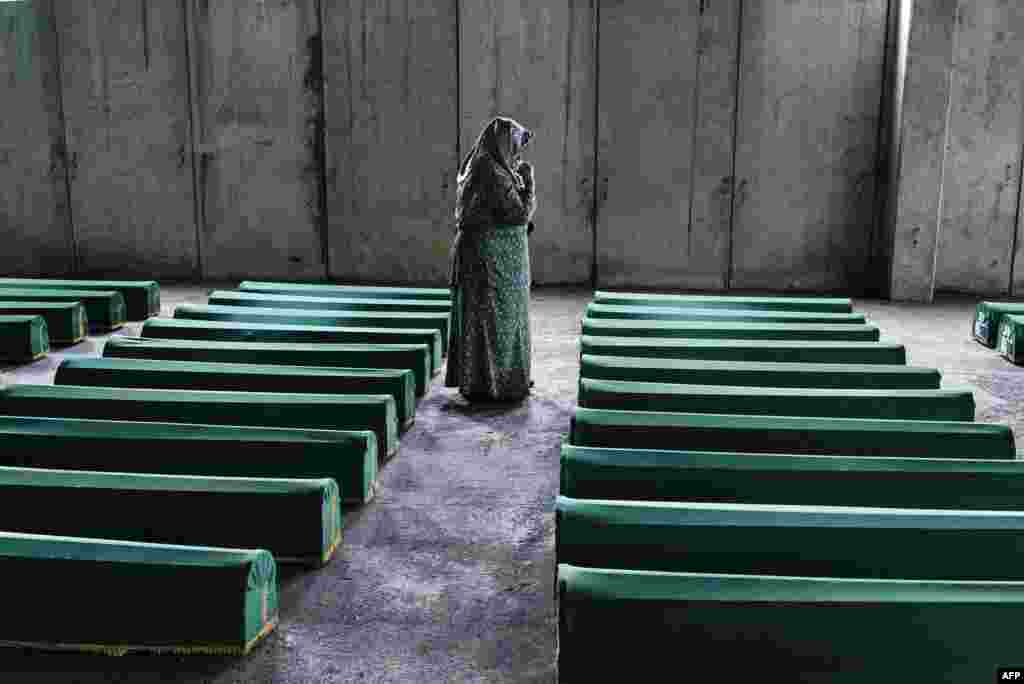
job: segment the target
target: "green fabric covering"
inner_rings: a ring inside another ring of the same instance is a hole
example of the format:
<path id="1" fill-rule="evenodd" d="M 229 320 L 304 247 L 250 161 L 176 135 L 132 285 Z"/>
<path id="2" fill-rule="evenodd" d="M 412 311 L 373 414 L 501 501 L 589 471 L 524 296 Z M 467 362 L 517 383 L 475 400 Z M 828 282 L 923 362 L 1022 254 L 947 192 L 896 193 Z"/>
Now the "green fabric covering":
<path id="1" fill-rule="evenodd" d="M 339 543 L 342 531 L 338 484 L 332 479 L 281 479 L 210 477 L 0 467 L 0 512 L 7 532 L 95 538 L 152 543 L 233 548 L 257 548 L 270 550 L 277 561 L 321 565 L 328 561 Z"/>
<path id="2" fill-rule="evenodd" d="M 339 485 L 341 499 L 348 503 L 361 503 L 374 494 L 378 462 L 378 442 L 374 432 L 367 430 L 328 430 L 229 425 L 11 416 L 0 415 L 0 466 L 71 470 L 262 478 L 333 478 Z"/>
<path id="3" fill-rule="evenodd" d="M 972 325 L 972 334 L 977 341 L 989 347 L 996 347 L 998 331 L 1001 321 L 1005 315 L 1017 315 L 1024 314 L 1024 303 L 998 302 L 983 301 L 977 305 Z"/>
<path id="4" fill-rule="evenodd" d="M 602 318 L 632 320 L 681 320 L 738 321 L 772 323 L 831 324 L 866 324 L 865 315 L 857 313 L 810 312 L 800 311 L 780 311 L 749 309 L 743 309 L 630 306 L 607 305 L 590 303 L 585 310 L 585 317 L 598 319 Z"/>
<path id="5" fill-rule="evenodd" d="M 419 299 L 451 299 L 452 294 L 450 288 L 431 288 L 409 287 L 343 285 L 311 283 L 296 283 L 253 281 L 243 281 L 237 288 L 241 291 L 275 293 L 301 294 L 307 296 L 362 298 Z"/>
<path id="6" fill-rule="evenodd" d="M 277 568 L 269 551 L 170 545 L 0 532 L 0 572 L 15 590 L 7 596 L 0 642 L 6 645 L 101 652 L 118 655 L 130 651 L 243 654 L 274 628 L 278 619 Z"/>
<path id="7" fill-rule="evenodd" d="M 359 395 L 277 393 L 271 392 L 145 389 L 130 388 L 19 384 L 0 388 L 0 415 L 40 416 L 237 425 L 339 430 L 369 430 L 375 433 L 383 460 L 393 455 L 398 450 L 397 421 L 394 398 L 387 394 Z"/>
<path id="8" fill-rule="evenodd" d="M 734 361 L 848 364 L 892 364 L 905 365 L 906 351 L 902 344 L 890 342 L 851 342 L 790 340 L 784 341 L 723 340 L 582 336 L 580 344 L 581 355 L 627 356 L 664 359 L 715 360 Z"/>
<path id="9" fill-rule="evenodd" d="M 447 353 L 449 326 L 449 315 L 445 313 L 377 312 L 356 312 L 292 309 L 266 309 L 247 307 L 183 304 L 176 307 L 174 315 L 176 319 L 295 325 L 388 328 L 436 329 L 440 335 L 442 353 Z"/>
<path id="10" fill-rule="evenodd" d="M 1004 315 L 999 323 L 997 349 L 1001 355 L 1015 364 L 1021 364 L 1024 360 L 1024 345 L 1020 342 L 1024 334 L 1024 316 Z"/>
<path id="11" fill-rule="evenodd" d="M 126 319 L 125 300 L 119 292 L 95 290 L 35 289 L 10 289 L 2 288 L 0 292 L 0 298 L 6 302 L 28 302 L 35 303 L 58 302 L 74 302 L 79 301 L 85 306 L 90 327 L 97 331 L 108 331 L 122 327 Z"/>
<path id="12" fill-rule="evenodd" d="M 963 683 L 994 682 L 997 666 L 1020 666 L 1020 639 L 1015 627 L 1024 617 L 1024 583 L 779 577 L 576 568 L 562 563 L 556 572 L 559 605 L 558 674 L 562 682 L 629 682 L 638 679 L 638 671 L 724 673 L 711 679 L 733 682 L 777 681 L 822 684 L 864 684 L 868 682 Z"/>
<path id="13" fill-rule="evenodd" d="M 1018 553 L 1024 554 L 1024 511 L 977 511 L 693 502 L 590 500 L 559 496 L 556 501 L 556 555 L 558 562 L 587 567 L 761 575 L 903 579 L 1024 581 L 1024 563 L 1015 562 Z"/>
<path id="14" fill-rule="evenodd" d="M 302 343 L 317 344 L 428 344 L 431 350 L 432 373 L 439 370 L 442 360 L 440 333 L 432 329 L 369 328 L 248 323 L 239 323 L 169 319 L 152 319 L 143 324 L 140 335 L 145 338 L 248 342 Z"/>
<path id="15" fill-rule="evenodd" d="M 8 302 L 2 300 L 2 291 L 0 291 L 0 316 L 41 316 L 45 319 L 51 343 L 69 345 L 79 342 L 87 336 L 89 330 L 87 313 L 84 306 L 77 302 L 40 303 L 22 302 Z"/>
<path id="16" fill-rule="evenodd" d="M 647 306 L 725 309 L 822 312 L 847 313 L 853 312 L 852 301 L 847 298 L 749 297 L 741 296 L 685 295 L 658 293 L 628 292 L 613 292 L 596 290 L 593 299 L 594 303 L 621 306 Z"/>
<path id="17" fill-rule="evenodd" d="M 838 364 L 786 363 L 669 359 L 616 356 L 583 355 L 580 364 L 580 376 L 586 378 L 692 384 L 773 387 L 810 387 L 844 389 L 939 389 L 942 375 L 937 369 L 876 364 Z"/>
<path id="18" fill-rule="evenodd" d="M 636 321 L 616 319 L 600 319 L 584 318 L 582 324 L 582 334 L 587 336 L 697 338 L 767 340 L 793 340 L 878 341 L 880 337 L 879 328 L 871 325 L 848 325 L 765 323 L 696 321 Z"/>
<path id="19" fill-rule="evenodd" d="M 48 353 L 50 344 L 47 324 L 43 316 L 33 315 L 14 316 L 6 315 L 0 315 L 0 361 L 18 363 L 26 362 L 41 358 Z"/>
<path id="20" fill-rule="evenodd" d="M 950 458 L 1015 459 L 1014 435 L 1006 425 L 961 422 L 774 416 L 755 416 L 675 413 L 577 408 L 571 420 L 570 443 L 579 446 L 793 454 Z"/>
<path id="21" fill-rule="evenodd" d="M 112 336 L 105 343 L 102 354 L 105 358 L 130 358 L 209 362 L 348 368 L 408 369 L 414 372 L 417 396 L 423 396 L 430 382 L 432 373 L 432 359 L 429 346 L 424 344 L 402 345 L 332 345 L 301 343 L 257 343 L 146 339 L 124 336 Z"/>
<path id="22" fill-rule="evenodd" d="M 691 501 L 773 504 L 823 505 L 1024 511 L 1024 461 L 1002 460 L 815 456 L 580 447 L 563 445 L 561 452 L 560 492 L 569 497 L 599 499 Z"/>
<path id="23" fill-rule="evenodd" d="M 404 428 L 408 428 L 414 419 L 416 403 L 414 373 L 405 369 L 356 369 L 269 365 L 112 358 L 69 358 L 62 361 L 55 374 L 54 385 L 65 385 L 170 389 L 180 389 L 328 394 L 390 394 L 395 401 L 397 421 Z"/>
<path id="24" fill-rule="evenodd" d="M 232 306 L 242 306 L 262 308 L 301 309 L 355 311 L 393 311 L 451 313 L 452 303 L 450 299 L 412 299 L 341 297 L 322 297 L 224 290 L 216 290 L 207 297 L 209 305 Z"/>
<path id="25" fill-rule="evenodd" d="M 139 321 L 160 313 L 161 305 L 161 293 L 159 283 L 154 281 L 86 280 L 74 280 L 19 278 L 0 278 L 0 289 L 21 288 L 71 290 L 103 290 L 120 292 L 125 300 L 127 320 Z"/>
<path id="26" fill-rule="evenodd" d="M 579 381 L 578 404 L 586 408 L 694 413 L 801 416 L 827 416 L 843 418 L 869 418 L 956 421 L 974 421 L 975 405 L 972 390 L 937 389 L 933 390 L 881 390 L 814 388 L 791 388 L 680 384 L 591 379 Z"/>

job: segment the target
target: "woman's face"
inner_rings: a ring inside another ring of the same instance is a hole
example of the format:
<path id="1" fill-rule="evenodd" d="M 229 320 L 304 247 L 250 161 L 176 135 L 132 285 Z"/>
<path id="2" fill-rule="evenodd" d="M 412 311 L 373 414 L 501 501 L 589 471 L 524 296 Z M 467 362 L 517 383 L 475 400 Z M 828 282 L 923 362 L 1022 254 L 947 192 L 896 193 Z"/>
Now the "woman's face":
<path id="1" fill-rule="evenodd" d="M 511 132 L 512 146 L 512 156 L 517 159 L 529 142 L 531 135 L 530 131 L 520 126 L 514 126 Z"/>

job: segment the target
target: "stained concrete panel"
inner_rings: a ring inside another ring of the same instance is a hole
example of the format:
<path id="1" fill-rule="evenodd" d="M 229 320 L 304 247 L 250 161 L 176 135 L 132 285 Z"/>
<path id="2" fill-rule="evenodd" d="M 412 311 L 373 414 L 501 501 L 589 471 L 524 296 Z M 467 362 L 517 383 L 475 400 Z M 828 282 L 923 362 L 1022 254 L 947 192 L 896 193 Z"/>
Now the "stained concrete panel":
<path id="1" fill-rule="evenodd" d="M 456 0 L 437 2 L 351 0 L 326 6 L 324 31 L 327 168 L 327 201 L 329 220 L 330 277 L 341 281 L 438 285 L 446 283 L 451 241 L 457 159 L 457 99 L 458 81 Z"/>
<path id="2" fill-rule="evenodd" d="M 267 278 L 317 280 L 326 276 L 322 197 L 322 63 L 319 0 L 268 2 L 264 0 L 188 0 L 194 41 L 190 48 L 196 116 L 202 269 L 205 277 L 215 279 Z"/>
<path id="3" fill-rule="evenodd" d="M 485 0 L 460 5 L 460 144 L 464 155 L 486 122 L 496 115 L 510 116 L 531 129 L 535 136 L 525 156 L 534 165 L 538 202 L 530 244 L 532 277 L 537 284 L 590 282 L 593 259 L 592 213 L 593 209 L 595 66 L 595 4 L 586 0 L 570 0 L 554 3 L 537 0 Z"/>
<path id="4" fill-rule="evenodd" d="M 888 7 L 886 0 L 861 0 L 857 2 L 822 2 L 818 0 L 747 0 L 743 8 L 736 165 L 737 184 L 733 230 L 733 273 L 731 285 L 735 288 L 809 291 L 842 290 L 859 285 L 866 271 L 875 216 L 878 140 Z"/>
<path id="5" fill-rule="evenodd" d="M 896 196 L 890 287 L 891 298 L 901 301 L 932 301 L 935 289 L 935 275 L 942 201 L 942 189 L 949 121 L 951 69 L 954 51 L 954 32 L 959 0 L 915 0 L 912 12 L 907 57 L 907 65 L 900 136 L 900 171 Z"/>
<path id="6" fill-rule="evenodd" d="M 68 274 L 73 271 L 73 243 L 68 215 L 63 123 L 61 118 L 59 64 L 50 0 L 37 0 L 33 2 L 0 3 L 0 159 L 0 245 L 0 273 L 25 275 Z"/>
<path id="7" fill-rule="evenodd" d="M 198 274 L 188 103 L 188 66 L 183 7 L 180 2 L 89 0 L 55 3 L 62 64 L 63 100 L 71 165 L 71 204 L 81 274 L 131 276 L 187 278 Z"/>
<path id="8" fill-rule="evenodd" d="M 675 288 L 709 288 L 723 281 L 722 266 L 713 250 L 719 238 L 691 232 L 691 211 L 694 177 L 694 157 L 699 85 L 700 0 L 662 0 L 640 3 L 603 0 L 598 3 L 598 154 L 596 238 L 597 284 L 602 287 L 645 286 Z"/>
<path id="9" fill-rule="evenodd" d="M 1012 249 L 1017 216 L 1024 117 L 1024 13 L 1018 3 L 1007 0 L 975 0 L 961 5 L 955 42 L 948 141 L 945 162 L 942 217 L 936 272 L 936 289 L 1001 295 L 1009 291 Z"/>

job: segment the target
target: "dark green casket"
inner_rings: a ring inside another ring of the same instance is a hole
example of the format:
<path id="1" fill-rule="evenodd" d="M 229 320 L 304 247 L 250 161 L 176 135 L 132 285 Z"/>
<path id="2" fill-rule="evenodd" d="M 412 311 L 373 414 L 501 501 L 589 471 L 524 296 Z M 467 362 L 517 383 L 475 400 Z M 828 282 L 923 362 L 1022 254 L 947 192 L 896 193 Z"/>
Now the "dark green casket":
<path id="1" fill-rule="evenodd" d="M 237 287 L 241 291 L 275 293 L 300 294 L 307 296 L 407 299 L 451 300 L 453 294 L 449 288 L 434 288 L 379 286 L 343 285 L 312 283 L 297 283 L 254 281 L 244 281 Z"/>
<path id="2" fill-rule="evenodd" d="M 75 650 L 116 655 L 137 651 L 182 654 L 245 654 L 278 624 L 277 568 L 269 551 L 172 545 L 0 532 L 0 572 L 16 589 L 5 600 L 5 619 L 0 627 L 0 645 L 58 650 Z"/>
<path id="3" fill-rule="evenodd" d="M 891 342 L 819 341 L 793 340 L 779 341 L 755 340 L 619 337 L 585 336 L 580 337 L 581 355 L 624 356 L 663 359 L 805 363 L 858 364 L 906 364 L 906 350 L 903 344 Z"/>
<path id="4" fill-rule="evenodd" d="M 557 590 L 559 603 L 558 676 L 561 682 L 631 681 L 637 678 L 638 664 L 650 672 L 722 673 L 724 681 L 771 681 L 841 684 L 872 682 L 959 683 L 995 681 L 998 666 L 1019 667 L 1020 645 L 1014 626 L 1024 619 L 1024 583 L 788 577 L 594 569 L 559 564 Z"/>
<path id="5" fill-rule="evenodd" d="M 354 311 L 403 311 L 415 313 L 435 312 L 440 313 L 450 313 L 452 306 L 450 299 L 417 299 L 352 297 L 340 296 L 336 297 L 310 296 L 226 290 L 216 290 L 209 295 L 207 300 L 210 305 L 264 308 L 299 309 Z"/>
<path id="6" fill-rule="evenodd" d="M 126 310 L 124 297 L 117 291 L 49 289 L 41 288 L 39 289 L 0 289 L 0 299 L 6 302 L 46 303 L 51 302 L 81 302 L 86 308 L 88 321 L 91 329 L 98 332 L 107 332 L 122 327 L 126 320 Z"/>
<path id="7" fill-rule="evenodd" d="M 99 472 L 0 467 L 0 511 L 6 531 L 34 534 L 70 536 L 164 544 L 268 549 L 278 561 L 322 566 L 330 560 L 342 537 L 342 520 L 338 484 L 332 479 L 246 478 Z"/>
<path id="8" fill-rule="evenodd" d="M 29 278 L 0 278 L 0 289 L 17 288 L 70 290 L 93 290 L 116 291 L 121 293 L 125 302 L 127 320 L 140 321 L 152 316 L 159 315 L 161 306 L 161 298 L 160 287 L 157 281 L 83 280 L 38 279 Z M 0 292 L 0 299 L 4 298 Z"/>
<path id="9" fill-rule="evenodd" d="M 0 416 L 0 466 L 89 471 L 235 477 L 318 479 L 331 478 L 338 483 L 342 500 L 347 503 L 362 503 L 375 492 L 378 457 L 377 439 L 373 432 L 184 423 L 132 422 L 90 419 Z"/>
<path id="10" fill-rule="evenodd" d="M 583 318 L 581 334 L 589 336 L 663 338 L 733 339 L 750 340 L 810 340 L 874 342 L 880 339 L 879 328 L 871 325 L 812 324 L 782 323 L 760 323 L 736 321 L 677 321 L 655 320 L 636 321 L 619 319 Z"/>
<path id="11" fill-rule="evenodd" d="M 41 358 L 47 354 L 50 347 L 47 323 L 43 317 L 38 315 L 28 315 L 18 316 L 2 315 L 0 319 L 0 361 L 16 363 L 27 362 Z"/>
<path id="12" fill-rule="evenodd" d="M 296 366 L 109 358 L 67 358 L 60 363 L 54 377 L 54 384 L 105 387 L 272 392 L 308 394 L 390 394 L 395 401 L 397 421 L 404 430 L 414 421 L 416 402 L 414 373 L 409 369 L 355 369 Z"/>
<path id="13" fill-rule="evenodd" d="M 791 388 L 681 384 L 594 379 L 582 378 L 578 388 L 578 405 L 587 408 L 638 411 L 786 416 L 809 416 L 954 421 L 973 421 L 975 417 L 975 404 L 972 391 L 968 389 L 896 390 L 809 388 Z"/>
<path id="14" fill-rule="evenodd" d="M 849 313 L 853 311 L 852 301 L 847 298 L 795 297 L 761 297 L 698 295 L 685 295 L 665 293 L 617 292 L 596 290 L 593 299 L 594 303 L 623 306 L 645 306 L 725 309 L 822 312 Z"/>
<path id="15" fill-rule="evenodd" d="M 580 357 L 580 374 L 581 378 L 649 382 L 665 382 L 687 384 L 769 387 L 856 389 L 884 390 L 889 389 L 939 389 L 942 375 L 938 369 L 881 364 L 798 363 L 666 359 L 620 356 L 588 355 Z"/>
<path id="16" fill-rule="evenodd" d="M 571 420 L 570 443 L 579 446 L 668 449 L 672 450 L 824 455 L 992 459 L 1012 459 L 1016 457 L 1013 433 L 1008 426 L 984 423 L 907 420 L 701 414 L 576 408 Z"/>
<path id="17" fill-rule="evenodd" d="M 171 319 L 152 319 L 143 324 L 140 334 L 143 338 L 274 343 L 346 344 L 427 344 L 431 351 L 432 371 L 438 371 L 442 362 L 441 337 L 435 329 L 370 328 L 224 322 Z"/>
<path id="18" fill-rule="evenodd" d="M 440 334 L 442 353 L 446 353 L 449 333 L 449 315 L 445 313 L 330 311 L 306 309 L 268 309 L 249 307 L 182 304 L 176 307 L 174 315 L 176 319 L 252 323 L 319 326 L 336 326 L 343 327 L 436 329 Z"/>
<path id="19" fill-rule="evenodd" d="M 560 492 L 566 496 L 583 499 L 694 501 L 763 504 L 779 504 L 1024 511 L 1024 461 L 1009 460 L 821 456 L 586 447 L 562 445 L 561 456 Z"/>
<path id="20" fill-rule="evenodd" d="M 369 368 L 411 370 L 414 374 L 417 396 L 424 395 L 432 377 L 432 358 L 429 346 L 424 344 L 402 345 L 328 345 L 312 343 L 258 343 L 147 339 L 117 335 L 106 340 L 102 353 L 104 358 L 122 358 L 267 365 L 304 366 L 339 369 L 354 369 Z"/>
<path id="21" fill-rule="evenodd" d="M 1024 315 L 1024 303 L 982 301 L 977 305 L 972 324 L 972 335 L 979 342 L 989 347 L 996 347 L 1000 323 L 1005 315 Z"/>
<path id="22" fill-rule="evenodd" d="M 47 303 L 13 302 L 2 301 L 2 291 L 0 291 L 0 316 L 42 316 L 46 322 L 51 344 L 70 345 L 81 341 L 88 335 L 89 329 L 88 317 L 84 305 L 78 302 L 51 302 Z"/>
<path id="23" fill-rule="evenodd" d="M 585 310 L 585 316 L 589 318 L 603 318 L 629 320 L 648 320 L 737 321 L 771 323 L 833 324 L 866 324 L 865 315 L 858 313 L 840 313 L 828 312 L 744 309 L 655 306 L 622 306 L 590 303 Z"/>
<path id="24" fill-rule="evenodd" d="M 1024 335 L 1024 316 L 1004 315 L 999 323 L 997 346 L 999 354 L 1015 364 L 1020 364 L 1024 359 L 1024 344 L 1020 343 Z"/>

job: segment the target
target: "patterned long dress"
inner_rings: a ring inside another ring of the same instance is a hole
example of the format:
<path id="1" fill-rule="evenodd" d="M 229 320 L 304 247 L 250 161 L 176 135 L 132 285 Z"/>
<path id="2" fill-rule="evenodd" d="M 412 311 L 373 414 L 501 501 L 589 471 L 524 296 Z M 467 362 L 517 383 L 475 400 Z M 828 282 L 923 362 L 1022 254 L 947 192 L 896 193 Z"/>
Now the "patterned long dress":
<path id="1" fill-rule="evenodd" d="M 453 304 L 446 386 L 459 388 L 461 394 L 471 400 L 518 400 L 530 392 L 531 354 L 529 307 L 531 279 L 528 246 L 528 225 L 536 205 L 532 182 L 524 184 L 517 175 L 509 173 L 507 164 L 497 164 L 488 154 L 481 154 L 475 172 L 476 191 L 465 197 L 462 226 L 454 243 L 452 274 Z"/>

